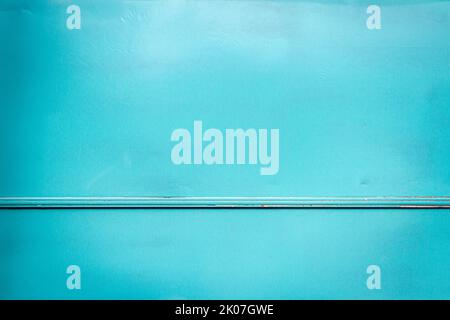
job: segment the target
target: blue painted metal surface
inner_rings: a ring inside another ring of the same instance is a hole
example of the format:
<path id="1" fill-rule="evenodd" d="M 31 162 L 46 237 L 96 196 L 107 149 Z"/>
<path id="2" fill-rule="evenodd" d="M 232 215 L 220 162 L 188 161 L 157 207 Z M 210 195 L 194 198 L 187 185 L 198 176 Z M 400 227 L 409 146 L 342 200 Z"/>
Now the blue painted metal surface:
<path id="1" fill-rule="evenodd" d="M 66 210 L 1 211 L 0 218 L 1 262 L 0 266 L 1 298 L 90 298 L 221 299 L 251 298 L 255 299 L 348 298 L 365 299 L 450 298 L 449 270 L 450 210 L 384 210 L 292 209 L 288 210 L 260 209 L 236 210 L 224 209 L 156 210 Z M 382 290 L 368 290 L 366 286 L 366 267 L 373 263 L 382 267 Z M 79 265 L 82 271 L 81 290 L 66 290 L 66 267 L 72 264 Z"/>
<path id="2" fill-rule="evenodd" d="M 415 207 L 448 207 L 450 202 L 450 1 L 423 1 L 417 0 L 377 1 L 382 9 L 382 29 L 370 31 L 366 26 L 368 1 L 75 1 L 81 9 L 81 30 L 68 30 L 66 9 L 73 1 L 0 0 L 0 298 L 395 298 L 450 298 L 450 217 L 448 209 L 422 210 Z M 182 127 L 194 133 L 194 121 L 202 121 L 203 129 L 279 129 L 279 168 L 275 175 L 261 175 L 261 165 L 174 165 L 171 155 L 176 142 L 170 140 L 174 131 Z M 68 291 L 65 285 L 68 264 L 79 264 L 83 271 L 83 290 Z M 383 270 L 383 290 L 370 291 L 366 287 L 366 266 L 377 263 Z M 228 209 L 232 207 L 268 207 L 297 207 L 292 209 Z M 329 208 L 306 210 L 305 206 Z"/>
<path id="3" fill-rule="evenodd" d="M 263 197 L 450 196 L 450 151 L 449 1 L 398 1 L 382 9 L 382 30 L 367 30 L 367 2 L 260 1 L 80 1 L 82 28 L 69 31 L 66 26 L 68 2 L 26 1 L 2 1 L 1 8 L 1 117 L 0 193 L 1 197 L 97 197 L 101 196 L 198 197 Z M 204 129 L 251 128 L 280 128 L 279 172 L 274 175 L 260 176 L 260 165 L 174 165 L 171 160 L 171 133 L 178 128 L 193 130 L 194 120 L 202 120 Z"/>

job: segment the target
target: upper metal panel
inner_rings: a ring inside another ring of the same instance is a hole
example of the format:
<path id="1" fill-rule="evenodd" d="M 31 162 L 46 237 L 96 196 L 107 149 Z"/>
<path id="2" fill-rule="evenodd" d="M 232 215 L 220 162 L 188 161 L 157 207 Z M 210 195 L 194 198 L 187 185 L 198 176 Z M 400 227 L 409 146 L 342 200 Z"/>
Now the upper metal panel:
<path id="1" fill-rule="evenodd" d="M 81 29 L 68 29 L 67 20 L 72 13 L 66 11 L 72 1 L 2 1 L 0 5 L 0 197 L 201 197 L 325 197 L 450 196 L 450 1 L 379 1 L 381 12 L 381 29 L 367 29 L 367 1 L 79 1 Z M 227 162 L 226 129 L 254 129 L 258 143 L 255 164 L 250 164 L 250 143 L 245 146 L 246 164 L 207 164 L 204 157 L 208 143 L 205 133 L 223 137 L 223 162 Z M 184 128 L 191 136 L 191 164 L 177 165 L 171 155 L 177 144 L 175 130 Z M 279 129 L 278 157 L 273 155 L 270 164 L 261 157 L 261 150 L 273 150 L 271 130 Z M 266 128 L 269 143 L 264 146 L 264 132 Z M 265 174 L 261 168 L 273 168 Z"/>

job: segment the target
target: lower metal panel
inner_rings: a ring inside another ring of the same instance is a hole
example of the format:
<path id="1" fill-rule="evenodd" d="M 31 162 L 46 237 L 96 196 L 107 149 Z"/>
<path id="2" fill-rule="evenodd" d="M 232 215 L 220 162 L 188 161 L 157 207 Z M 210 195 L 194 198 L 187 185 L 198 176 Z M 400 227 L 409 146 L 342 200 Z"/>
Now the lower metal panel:
<path id="1" fill-rule="evenodd" d="M 350 298 L 363 299 L 450 298 L 450 210 L 342 209 L 267 209 L 263 210 L 217 209 L 62 209 L 49 210 L 29 209 L 0 210 L 0 284 L 0 298 L 64 298 L 112 298 L 129 299 L 142 298 L 165 299 L 181 298 L 194 299 L 253 299 Z M 366 286 L 366 267 L 373 264 L 379 265 L 382 271 L 382 290 L 368 290 Z M 66 267 L 72 264 L 80 265 L 82 274 L 81 290 L 66 290 Z"/>

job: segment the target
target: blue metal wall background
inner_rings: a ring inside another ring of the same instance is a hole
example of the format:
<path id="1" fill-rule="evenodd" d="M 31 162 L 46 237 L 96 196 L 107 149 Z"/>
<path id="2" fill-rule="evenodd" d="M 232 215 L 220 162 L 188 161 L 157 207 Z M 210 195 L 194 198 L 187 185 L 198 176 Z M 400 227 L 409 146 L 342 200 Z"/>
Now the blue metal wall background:
<path id="1" fill-rule="evenodd" d="M 370 31 L 365 27 L 367 1 L 56 1 L 0 0 L 0 206 L 8 206 L 13 196 L 18 205 L 34 206 L 27 197 L 107 197 L 111 196 L 190 197 L 332 197 L 427 197 L 424 204 L 448 204 L 450 192 L 450 1 L 376 1 L 382 8 L 382 30 Z M 209 209 L 93 209 L 11 210 L 3 207 L 0 212 L 0 298 L 450 298 L 450 210 L 374 209 L 253 210 Z M 194 120 L 202 120 L 207 128 L 280 128 L 280 172 L 273 176 L 259 176 L 259 166 L 175 166 L 170 162 L 171 132 L 180 127 L 191 128 Z M 377 263 L 383 269 L 383 290 L 370 292 L 365 286 L 366 266 Z M 66 268 L 70 263 L 82 266 L 83 290 L 71 292 L 65 288 Z M 82 30 L 66 29 L 66 7 L 74 2 L 82 9 Z M 419 198 L 409 204 L 423 204 Z"/>
<path id="2" fill-rule="evenodd" d="M 318 209 L 263 209 L 250 209 L 234 210 L 227 209 L 167 210 L 66 210 L 44 211 L 2 211 L 0 217 L 1 263 L 0 268 L 1 298 L 53 298 L 76 299 L 80 298 L 153 299 L 301 299 L 309 298 L 364 299 L 450 299 L 449 269 L 450 210 L 442 209 L 438 210 Z M 380 265 L 382 272 L 382 290 L 368 290 L 366 286 L 366 267 L 373 264 Z M 67 290 L 65 269 L 73 263 L 81 267 L 81 290 Z"/>
<path id="3" fill-rule="evenodd" d="M 450 192 L 450 151 L 449 1 L 406 1 L 384 3 L 382 30 L 367 30 L 367 1 L 335 1 L 331 3 L 308 1 L 76 1 L 82 11 L 82 30 L 67 30 L 66 25 L 66 8 L 72 1 L 5 1 L 1 11 L 1 66 L 0 87 L 2 99 L 0 122 L 2 136 L 0 162 L 0 197 L 69 196 L 424 196 L 448 196 Z M 172 131 L 178 128 L 192 128 L 194 120 L 202 120 L 206 128 L 280 128 L 280 169 L 277 175 L 260 177 L 259 166 L 174 166 L 170 159 Z"/>

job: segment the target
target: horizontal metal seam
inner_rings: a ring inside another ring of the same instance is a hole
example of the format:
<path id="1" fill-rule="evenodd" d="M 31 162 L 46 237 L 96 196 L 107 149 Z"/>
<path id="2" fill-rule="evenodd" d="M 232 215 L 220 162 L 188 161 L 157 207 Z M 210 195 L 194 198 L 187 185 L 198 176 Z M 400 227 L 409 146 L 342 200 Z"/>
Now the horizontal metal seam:
<path id="1" fill-rule="evenodd" d="M 397 196 L 392 197 L 387 196 L 383 197 L 0 197 L 0 208 L 450 208 L 450 196 L 431 196 L 427 197 Z"/>

